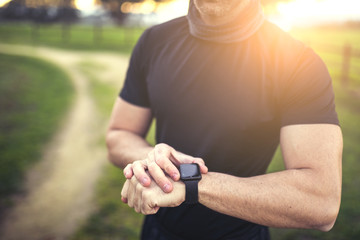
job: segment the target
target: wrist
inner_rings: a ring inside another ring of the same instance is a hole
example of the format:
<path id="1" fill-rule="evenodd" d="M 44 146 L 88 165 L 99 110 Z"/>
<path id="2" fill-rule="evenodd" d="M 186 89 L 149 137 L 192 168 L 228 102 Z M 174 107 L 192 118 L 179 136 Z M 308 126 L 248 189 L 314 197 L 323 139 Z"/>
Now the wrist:
<path id="1" fill-rule="evenodd" d="M 186 188 L 185 184 L 181 181 L 175 181 L 177 182 L 173 182 L 174 186 L 174 191 L 175 189 L 178 195 L 178 198 L 180 202 L 179 201 L 179 205 L 185 202 L 186 196 Z"/>
<path id="2" fill-rule="evenodd" d="M 198 184 L 202 177 L 199 165 L 196 163 L 192 163 L 190 164 L 181 164 L 180 167 L 180 177 L 185 186 L 185 203 L 188 204 L 194 204 L 198 203 Z"/>
<path id="3" fill-rule="evenodd" d="M 202 180 L 199 182 L 198 187 L 198 197 L 199 203 L 204 204 L 206 200 L 206 199 L 211 201 L 211 198 L 214 197 L 210 195 L 211 192 L 216 186 L 213 185 L 217 183 L 211 182 L 210 183 L 212 175 L 213 177 L 214 172 L 208 172 L 207 174 L 203 174 L 202 176 Z M 216 177 L 215 178 L 216 180 Z"/>

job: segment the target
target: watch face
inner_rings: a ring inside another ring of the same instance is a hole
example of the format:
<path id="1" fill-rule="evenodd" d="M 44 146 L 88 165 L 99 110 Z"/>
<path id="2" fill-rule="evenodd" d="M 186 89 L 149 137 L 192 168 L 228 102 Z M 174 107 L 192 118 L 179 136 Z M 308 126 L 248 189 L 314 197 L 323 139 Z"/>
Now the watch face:
<path id="1" fill-rule="evenodd" d="M 182 164 L 180 165 L 180 169 L 181 179 L 184 180 L 200 180 L 201 178 L 200 168 L 198 164 L 193 163 L 191 164 Z"/>

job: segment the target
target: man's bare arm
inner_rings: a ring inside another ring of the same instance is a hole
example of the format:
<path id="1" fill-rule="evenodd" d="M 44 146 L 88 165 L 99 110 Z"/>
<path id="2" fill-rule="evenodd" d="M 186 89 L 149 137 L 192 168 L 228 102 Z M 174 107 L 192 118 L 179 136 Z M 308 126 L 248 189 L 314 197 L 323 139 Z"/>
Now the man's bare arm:
<path id="1" fill-rule="evenodd" d="M 333 125 L 321 124 L 317 125 L 297 125 L 285 127 L 281 130 L 281 145 L 286 167 L 284 171 L 248 178 L 241 178 L 219 173 L 210 172 L 203 177 L 199 184 L 199 202 L 216 211 L 266 226 L 286 228 L 305 228 L 318 229 L 324 231 L 330 230 L 336 219 L 339 210 L 341 194 L 341 170 L 342 148 L 342 137 L 340 127 Z M 150 194 L 151 188 L 146 190 L 147 194 L 138 195 L 132 194 L 131 204 L 136 202 L 137 210 L 149 209 L 149 205 L 157 208 L 156 203 L 161 201 L 163 194 Z M 175 193 L 179 190 L 180 194 L 173 194 L 175 198 L 170 206 L 184 199 L 185 192 L 184 187 L 174 188 Z M 134 178 L 131 183 L 126 186 L 136 186 Z M 143 214 L 152 214 L 157 211 L 152 210 Z M 121 193 L 127 197 L 127 188 Z M 151 199 L 146 198 L 151 195 Z M 146 207 L 141 207 L 143 203 Z"/>
<path id="2" fill-rule="evenodd" d="M 150 109 L 140 107 L 130 104 L 119 98 L 118 98 L 115 103 L 110 121 L 106 139 L 108 150 L 108 157 L 111 162 L 120 167 L 123 168 L 134 161 L 146 158 L 149 151 L 153 149 L 146 141 L 144 138 L 150 125 L 152 117 Z"/>
<path id="3" fill-rule="evenodd" d="M 199 185 L 199 201 L 208 207 L 219 212 L 237 217 L 260 224 L 273 227 L 290 228 L 308 228 L 326 231 L 331 229 L 336 219 L 340 206 L 341 188 L 342 137 L 340 127 L 333 125 L 320 124 L 318 125 L 296 125 L 284 127 L 281 131 L 281 144 L 286 170 L 280 172 L 248 178 L 239 178 L 217 173 L 210 173 L 204 176 Z"/>

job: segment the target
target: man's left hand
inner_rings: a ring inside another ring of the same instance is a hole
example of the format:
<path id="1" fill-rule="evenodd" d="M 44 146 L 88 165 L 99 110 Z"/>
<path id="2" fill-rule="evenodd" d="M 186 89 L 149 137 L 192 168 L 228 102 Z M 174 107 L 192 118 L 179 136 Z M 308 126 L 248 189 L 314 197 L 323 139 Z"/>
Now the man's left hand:
<path id="1" fill-rule="evenodd" d="M 178 181 L 180 178 L 180 174 L 178 168 L 181 164 L 188 163 L 197 163 L 199 166 L 202 174 L 206 174 L 208 170 L 203 159 L 191 156 L 177 151 L 173 148 L 166 144 L 162 143 L 156 145 L 153 150 L 149 152 L 147 158 L 143 160 L 139 160 L 127 165 L 124 169 L 124 174 L 127 179 L 130 179 L 134 176 L 140 181 L 142 185 L 146 187 L 150 185 L 152 179 L 161 187 L 164 192 L 168 193 L 173 190 L 173 184 L 169 181 L 167 176 L 171 177 L 172 181 Z M 148 177 L 149 174 L 151 178 Z"/>
<path id="2" fill-rule="evenodd" d="M 152 180 L 149 187 L 145 187 L 139 182 L 134 175 L 131 179 L 127 179 L 123 187 L 121 194 L 123 202 L 128 204 L 129 207 L 133 208 L 136 212 L 148 215 L 157 213 L 160 207 L 176 207 L 185 201 L 185 187 L 184 183 L 180 181 L 176 182 L 169 178 L 168 177 L 169 181 L 173 184 L 174 188 L 171 193 L 164 193 L 160 187 Z"/>

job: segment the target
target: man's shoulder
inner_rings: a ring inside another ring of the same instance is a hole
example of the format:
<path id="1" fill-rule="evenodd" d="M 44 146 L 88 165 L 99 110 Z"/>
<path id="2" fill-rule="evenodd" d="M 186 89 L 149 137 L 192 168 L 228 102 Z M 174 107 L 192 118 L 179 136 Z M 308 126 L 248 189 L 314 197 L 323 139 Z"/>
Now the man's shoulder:
<path id="1" fill-rule="evenodd" d="M 284 31 L 274 24 L 268 21 L 267 20 L 258 32 L 254 43 L 259 54 L 266 65 L 270 70 L 271 76 L 275 79 L 277 83 L 282 83 L 290 81 L 294 81 L 294 76 L 302 71 L 304 75 L 316 72 L 319 75 L 327 75 L 326 65 L 314 50 L 302 42 L 295 38 L 289 33 Z M 303 82 L 304 78 L 297 78 Z M 283 78 L 283 82 L 279 80 Z"/>
<path id="2" fill-rule="evenodd" d="M 277 49 L 277 51 L 286 51 L 290 50 L 291 52 L 298 51 L 303 51 L 306 46 L 305 45 L 305 44 L 300 41 L 296 39 L 287 32 L 286 32 L 280 28 L 276 25 L 268 21 L 265 21 L 262 27 L 259 32 L 259 36 L 273 49 Z"/>
<path id="3" fill-rule="evenodd" d="M 308 46 L 301 41 L 295 38 L 289 33 L 284 31 L 274 24 L 266 20 L 261 29 L 258 31 L 257 36 L 256 44 L 262 52 L 265 57 L 271 64 L 276 63 L 276 64 L 281 63 L 286 64 L 290 70 L 289 66 L 298 66 L 300 63 L 303 64 L 310 61 L 321 61 L 318 55 Z"/>

